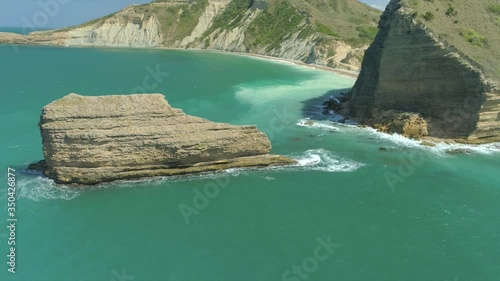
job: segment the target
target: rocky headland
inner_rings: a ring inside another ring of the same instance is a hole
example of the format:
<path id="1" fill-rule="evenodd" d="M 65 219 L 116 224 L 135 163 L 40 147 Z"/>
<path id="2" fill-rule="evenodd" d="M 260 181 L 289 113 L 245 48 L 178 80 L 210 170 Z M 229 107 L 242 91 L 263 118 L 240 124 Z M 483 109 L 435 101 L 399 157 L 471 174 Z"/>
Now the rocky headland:
<path id="1" fill-rule="evenodd" d="M 365 54 L 360 74 L 353 89 L 346 97 L 347 103 L 342 106 L 343 113 L 363 124 L 374 127 L 384 132 L 397 133 L 414 138 L 438 138 L 459 142 L 476 144 L 500 141 L 500 35 L 498 31 L 500 27 L 500 5 L 496 5 L 489 1 L 422 1 L 392 0 L 382 16 L 379 25 L 379 31 L 374 41 Z"/>
<path id="2" fill-rule="evenodd" d="M 179 109 L 172 108 L 162 94 L 95 96 L 83 96 L 75 94 L 70 94 L 43 107 L 39 125 L 43 143 L 44 161 L 30 167 L 40 169 L 49 177 L 60 183 L 71 183 L 88 185 L 117 180 L 159 176 L 167 176 L 220 170 L 241 167 L 258 167 L 296 164 L 294 160 L 279 155 L 270 155 L 271 145 L 265 133 L 260 132 L 255 126 L 237 126 L 221 123 L 215 123 L 205 119 L 188 115 Z"/>

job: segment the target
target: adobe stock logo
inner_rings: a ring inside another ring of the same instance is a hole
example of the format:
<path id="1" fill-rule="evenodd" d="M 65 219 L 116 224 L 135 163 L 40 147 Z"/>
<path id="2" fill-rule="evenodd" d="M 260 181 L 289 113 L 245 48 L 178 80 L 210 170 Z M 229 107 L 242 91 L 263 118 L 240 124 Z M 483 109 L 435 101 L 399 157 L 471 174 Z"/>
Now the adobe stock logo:
<path id="1" fill-rule="evenodd" d="M 4 242 L 4 239 L 7 240 L 8 236 L 6 233 L 0 233 L 0 244 Z"/>
<path id="2" fill-rule="evenodd" d="M 37 2 L 39 9 L 30 17 L 23 16 L 21 19 L 22 21 L 22 32 L 26 34 L 35 31 L 48 27 L 50 20 L 58 15 L 60 11 L 61 5 L 66 5 L 72 0 L 47 0 L 45 1 L 41 0 Z M 19 50 L 17 46 L 13 45 L 14 52 L 17 54 Z"/>
<path id="3" fill-rule="evenodd" d="M 133 275 L 128 275 L 126 272 L 126 268 L 122 268 L 121 271 L 122 272 L 119 272 L 115 269 L 114 268 L 111 272 L 113 276 L 110 280 L 111 281 L 131 281 L 135 280 L 135 276 Z"/>
<path id="4" fill-rule="evenodd" d="M 285 271 L 282 275 L 282 281 L 296 281 L 307 280 L 310 278 L 311 274 L 318 270 L 320 263 L 325 261 L 334 253 L 334 249 L 340 248 L 340 244 L 335 243 L 331 241 L 331 236 L 329 235 L 324 239 L 321 237 L 317 237 L 316 240 L 318 242 L 318 246 L 313 250 L 313 255 L 305 258 L 302 261 L 299 265 L 293 265 L 291 270 Z"/>
<path id="5" fill-rule="evenodd" d="M 155 69 L 149 65 L 145 69 L 147 73 L 142 79 L 142 84 L 137 86 L 132 89 L 132 94 L 139 94 L 150 93 L 163 83 L 166 78 L 171 74 L 167 72 L 162 72 L 160 68 L 160 64 L 157 64 Z"/>
<path id="6" fill-rule="evenodd" d="M 22 17 L 23 27 L 23 31 L 27 33 L 28 28 L 32 31 L 47 27 L 49 23 L 51 18 L 53 18 L 59 14 L 60 10 L 60 6 L 68 4 L 72 0 L 52 0 L 42 1 L 42 0 L 37 3 L 40 9 L 32 15 L 30 20 L 28 17 Z"/>

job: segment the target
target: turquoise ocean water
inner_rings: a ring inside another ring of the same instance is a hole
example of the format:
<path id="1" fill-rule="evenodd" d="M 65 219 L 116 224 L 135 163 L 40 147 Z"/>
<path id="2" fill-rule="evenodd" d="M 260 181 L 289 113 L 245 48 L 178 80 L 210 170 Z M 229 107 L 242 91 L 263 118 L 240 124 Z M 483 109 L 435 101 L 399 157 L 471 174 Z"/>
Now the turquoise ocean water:
<path id="1" fill-rule="evenodd" d="M 308 68 L 240 56 L 190 51 L 64 48 L 19 46 L 16 52 L 11 46 L 0 46 L 0 79 L 1 91 L 0 114 L 0 223 L 0 252 L 5 261 L 0 266 L 0 280 L 108 280 L 112 281 L 157 280 L 500 280 L 500 145 L 488 145 L 472 148 L 470 154 L 449 155 L 445 151 L 459 146 L 422 147 L 416 142 L 351 126 L 334 124 L 317 116 L 318 106 L 324 98 L 352 86 L 355 80 Z M 221 173 L 105 184 L 83 190 L 56 186 L 50 180 L 23 170 L 29 163 L 42 159 L 41 139 L 37 125 L 42 106 L 71 92 L 87 95 L 126 94 L 143 91 L 164 93 L 170 104 L 190 114 L 233 124 L 254 124 L 268 133 L 273 145 L 273 153 L 294 157 L 300 163 L 294 167 L 254 170 L 232 170 Z M 7 273 L 7 167 L 16 168 L 17 181 L 16 274 Z M 158 73 L 148 86 L 142 81 L 153 72 Z M 333 243 L 333 248 L 324 248 L 325 241 Z M 307 127 L 308 118 L 316 123 Z"/>

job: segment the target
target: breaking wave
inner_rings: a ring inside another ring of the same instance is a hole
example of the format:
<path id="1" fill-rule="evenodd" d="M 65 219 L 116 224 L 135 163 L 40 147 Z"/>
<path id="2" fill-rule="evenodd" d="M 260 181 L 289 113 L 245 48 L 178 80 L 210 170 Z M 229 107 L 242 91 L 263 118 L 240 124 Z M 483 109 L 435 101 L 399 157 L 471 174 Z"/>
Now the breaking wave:
<path id="1" fill-rule="evenodd" d="M 344 159 L 338 156 L 331 152 L 324 149 L 311 149 L 313 150 L 308 150 L 301 154 L 291 155 L 290 157 L 297 160 L 298 164 L 294 166 L 303 168 L 305 170 L 310 170 L 328 172 L 352 172 L 365 165 L 362 163 L 347 159 Z"/>
<path id="2" fill-rule="evenodd" d="M 443 155 L 449 155 L 449 152 L 457 151 L 461 151 L 461 154 L 478 154 L 487 155 L 496 154 L 500 153 L 500 143 L 494 143 L 478 145 L 460 144 L 456 143 L 452 144 L 442 143 L 436 143 L 435 146 L 423 146 L 422 141 L 410 139 L 398 134 L 388 134 L 379 132 L 372 128 L 365 128 L 361 130 L 366 130 L 370 132 L 370 134 L 376 135 L 378 138 L 389 141 L 400 147 L 413 148 L 427 150 L 436 154 Z"/>
<path id="3" fill-rule="evenodd" d="M 27 173 L 17 181 L 17 198 L 35 201 L 50 200 L 71 200 L 77 198 L 84 192 L 105 188 L 131 188 L 140 185 L 146 185 L 152 187 L 159 186 L 163 186 L 180 182 L 204 180 L 212 180 L 227 177 L 237 177 L 241 175 L 247 175 L 253 171 L 263 170 L 274 171 L 311 171 L 334 172 L 352 172 L 365 165 L 364 164 L 337 156 L 333 152 L 322 149 L 313 149 L 300 153 L 288 155 L 299 162 L 295 165 L 264 168 L 238 168 L 230 169 L 219 172 L 212 172 L 189 175 L 162 177 L 157 177 L 123 181 L 118 181 L 107 183 L 103 183 L 90 187 L 80 187 L 59 185 L 54 183 L 54 181 L 44 176 L 40 173 Z M 267 175 L 264 179 L 270 181 L 276 179 Z"/>
<path id="4" fill-rule="evenodd" d="M 58 185 L 54 183 L 54 181 L 39 174 L 37 175 L 33 174 L 29 174 L 18 178 L 16 191 L 18 199 L 26 199 L 34 201 L 49 200 L 71 200 L 81 195 L 83 189 L 75 188 L 70 188 L 62 185 Z"/>
<path id="5" fill-rule="evenodd" d="M 332 131 L 337 131 L 340 129 L 334 124 L 327 124 L 320 122 L 313 121 L 308 119 L 301 119 L 295 124 L 302 127 L 312 128 L 316 128 L 324 130 Z"/>

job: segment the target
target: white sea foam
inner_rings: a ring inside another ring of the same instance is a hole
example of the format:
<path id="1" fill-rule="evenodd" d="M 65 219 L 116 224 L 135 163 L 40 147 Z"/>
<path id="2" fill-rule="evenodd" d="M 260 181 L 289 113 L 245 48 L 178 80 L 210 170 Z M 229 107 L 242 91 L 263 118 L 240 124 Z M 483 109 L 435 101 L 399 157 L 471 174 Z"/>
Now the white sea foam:
<path id="1" fill-rule="evenodd" d="M 128 188 L 133 187 L 138 185 L 159 186 L 163 186 L 166 184 L 170 184 L 182 182 L 186 182 L 206 180 L 214 180 L 222 178 L 231 177 L 237 177 L 245 169 L 241 168 L 232 168 L 227 170 L 212 172 L 205 172 L 201 173 L 191 174 L 172 176 L 163 176 L 144 178 L 135 179 L 127 180 L 121 180 L 105 183 L 101 183 L 95 186 L 97 188 Z"/>
<path id="2" fill-rule="evenodd" d="M 324 130 L 333 131 L 331 130 L 337 131 L 340 129 L 334 124 L 330 122 L 329 121 L 330 124 L 322 122 L 323 121 L 313 121 L 309 119 L 301 119 L 295 124 L 302 127 L 314 128 L 318 128 Z"/>
<path id="3" fill-rule="evenodd" d="M 18 178 L 17 185 L 17 199 L 26 199 L 34 201 L 49 200 L 55 200 L 59 199 L 66 200 L 71 200 L 79 196 L 82 192 L 82 190 L 77 188 L 71 188 L 60 185 L 56 185 L 53 180 L 49 179 L 45 177 L 41 175 L 29 175 Z"/>
<path id="4" fill-rule="evenodd" d="M 332 152 L 322 149 L 313 149 L 301 153 L 288 156 L 298 161 L 297 165 L 270 167 L 266 169 L 248 168 L 236 168 L 225 170 L 221 172 L 212 172 L 189 175 L 161 177 L 157 177 L 123 181 L 117 181 L 109 183 L 103 183 L 90 187 L 71 187 L 55 184 L 54 181 L 46 177 L 39 173 L 28 173 L 18 179 L 17 184 L 17 198 L 35 201 L 50 200 L 71 200 L 77 198 L 84 192 L 97 189 L 106 188 L 129 188 L 145 184 L 149 186 L 161 186 L 172 183 L 190 181 L 209 180 L 213 180 L 226 177 L 236 177 L 260 170 L 275 171 L 293 170 L 304 171 L 341 172 L 351 172 L 356 170 L 363 166 L 364 164 L 337 156 Z M 276 179 L 274 177 L 266 176 L 262 178 L 270 182 Z M 0 195 L 1 199 L 7 196 L 3 190 Z"/>
<path id="5" fill-rule="evenodd" d="M 410 139 L 398 134 L 390 134 L 379 132 L 375 129 L 368 127 L 366 128 L 360 128 L 360 132 L 366 133 L 367 132 L 371 135 L 375 136 L 380 139 L 389 141 L 395 144 L 396 146 L 401 147 L 411 148 L 412 147 L 422 147 L 421 142 L 421 141 Z"/>
<path id="6" fill-rule="evenodd" d="M 419 140 L 410 139 L 398 134 L 388 134 L 379 132 L 372 128 L 363 128 L 362 131 L 367 132 L 381 139 L 389 141 L 393 143 L 398 147 L 413 148 L 427 150 L 439 155 L 449 155 L 448 151 L 449 152 L 455 150 L 461 150 L 468 153 L 482 154 L 485 155 L 496 154 L 500 153 L 500 143 L 496 143 L 479 145 L 457 144 L 436 143 L 434 147 L 427 146 L 423 146 Z"/>
<path id="7" fill-rule="evenodd" d="M 303 153 L 299 155 L 292 155 L 291 158 L 295 159 L 299 163 L 295 166 L 302 168 L 306 170 L 310 170 L 328 172 L 351 172 L 356 170 L 365 165 L 364 164 L 351 160 L 340 157 L 331 152 L 324 149 L 311 149 L 313 150 L 308 150 Z"/>
<path id="8" fill-rule="evenodd" d="M 243 103 L 249 104 L 262 110 L 262 106 L 270 102 L 279 102 L 278 107 L 286 105 L 289 109 L 296 108 L 298 111 L 303 105 L 300 103 L 308 99 L 316 98 L 321 95 L 336 89 L 342 89 L 352 87 L 352 80 L 329 73 L 318 72 L 315 76 L 310 79 L 296 83 L 285 81 L 276 80 L 247 83 L 240 84 L 235 86 L 235 97 Z"/>
<path id="9" fill-rule="evenodd" d="M 447 151 L 460 150 L 465 151 L 471 153 L 481 154 L 483 155 L 500 154 L 500 143 L 487 144 L 481 145 L 477 145 L 455 144 L 449 144 L 439 143 L 434 147 L 428 148 L 438 153 L 446 153 Z"/>

